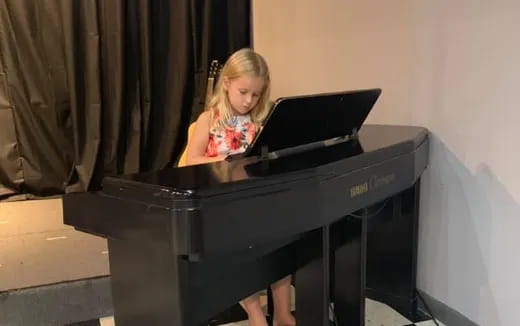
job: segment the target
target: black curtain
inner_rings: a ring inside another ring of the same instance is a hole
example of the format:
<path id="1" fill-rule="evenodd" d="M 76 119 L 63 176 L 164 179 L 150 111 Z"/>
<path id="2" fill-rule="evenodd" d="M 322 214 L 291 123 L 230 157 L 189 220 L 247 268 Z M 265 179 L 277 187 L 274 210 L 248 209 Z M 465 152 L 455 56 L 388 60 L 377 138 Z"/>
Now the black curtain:
<path id="1" fill-rule="evenodd" d="M 98 189 L 104 176 L 162 169 L 173 164 L 184 147 L 188 124 L 203 110 L 208 66 L 212 59 L 222 62 L 235 50 L 250 46 L 250 1 L 231 0 L 0 0 L 0 199 L 22 198 Z"/>

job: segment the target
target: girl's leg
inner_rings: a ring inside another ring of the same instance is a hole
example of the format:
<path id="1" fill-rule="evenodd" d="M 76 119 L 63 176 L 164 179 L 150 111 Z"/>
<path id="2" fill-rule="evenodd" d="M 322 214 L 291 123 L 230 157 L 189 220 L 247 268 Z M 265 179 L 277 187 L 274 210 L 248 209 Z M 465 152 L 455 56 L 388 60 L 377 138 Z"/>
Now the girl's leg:
<path id="1" fill-rule="evenodd" d="M 274 314 L 274 319 L 273 326 L 295 326 L 296 322 L 294 317 L 291 312 L 291 276 L 288 276 L 272 284 L 271 286 L 273 294 Z"/>
<path id="2" fill-rule="evenodd" d="M 247 313 L 248 316 L 249 326 L 268 326 L 267 321 L 261 306 L 260 298 L 258 294 L 255 294 L 241 301 L 240 303 Z"/>

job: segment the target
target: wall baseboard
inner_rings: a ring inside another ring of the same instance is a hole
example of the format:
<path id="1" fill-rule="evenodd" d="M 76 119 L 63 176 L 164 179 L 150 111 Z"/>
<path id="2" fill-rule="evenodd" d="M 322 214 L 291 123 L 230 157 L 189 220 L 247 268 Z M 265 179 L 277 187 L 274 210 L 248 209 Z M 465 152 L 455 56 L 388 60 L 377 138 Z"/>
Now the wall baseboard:
<path id="1" fill-rule="evenodd" d="M 457 311 L 450 307 L 427 294 L 420 290 L 418 290 L 420 294 L 425 301 L 430 310 L 433 315 L 433 317 L 447 326 L 479 326 L 479 325 Z M 420 309 L 425 312 L 429 313 L 420 299 Z"/>
<path id="2" fill-rule="evenodd" d="M 0 316 L 0 325 L 10 326 L 19 325 L 64 325 L 76 323 L 88 320 L 95 320 L 103 316 L 113 315 L 110 284 L 110 276 L 66 282 L 4 292 L 0 293 L 0 305 L 2 312 Z"/>

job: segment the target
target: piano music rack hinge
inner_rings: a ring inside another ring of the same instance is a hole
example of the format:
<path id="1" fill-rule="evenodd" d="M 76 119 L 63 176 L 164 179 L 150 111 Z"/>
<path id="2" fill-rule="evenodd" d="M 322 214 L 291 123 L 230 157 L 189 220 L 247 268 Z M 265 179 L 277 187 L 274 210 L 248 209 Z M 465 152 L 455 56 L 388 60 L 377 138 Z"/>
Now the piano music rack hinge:
<path id="1" fill-rule="evenodd" d="M 268 160 L 269 158 L 269 153 L 268 146 L 265 146 L 265 145 L 261 147 L 260 160 Z"/>
<path id="2" fill-rule="evenodd" d="M 352 131 L 351 135 L 350 135 L 349 139 L 358 139 L 359 137 L 357 128 L 353 128 Z"/>

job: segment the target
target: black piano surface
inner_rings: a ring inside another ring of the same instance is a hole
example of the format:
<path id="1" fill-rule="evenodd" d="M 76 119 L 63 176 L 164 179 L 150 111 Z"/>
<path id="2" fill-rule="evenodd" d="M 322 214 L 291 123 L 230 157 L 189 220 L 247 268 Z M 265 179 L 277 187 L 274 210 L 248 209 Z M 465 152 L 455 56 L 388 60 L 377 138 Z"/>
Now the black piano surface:
<path id="1" fill-rule="evenodd" d="M 266 287 L 274 281 L 297 270 L 322 254 L 323 233 L 315 232 L 325 226 L 340 225 L 341 229 L 331 230 L 331 237 L 336 233 L 349 233 L 347 224 L 341 224 L 346 216 L 410 189 L 415 189 L 428 161 L 428 131 L 420 127 L 376 125 L 364 125 L 358 134 L 360 139 L 273 160 L 251 158 L 176 168 L 170 168 L 155 172 L 105 178 L 101 192 L 65 195 L 63 202 L 65 223 L 79 230 L 108 238 L 115 316 L 117 325 L 204 325 L 214 316 L 246 296 Z M 363 257 L 359 258 L 360 291 L 362 297 L 365 286 Z M 415 257 L 410 260 L 411 285 L 415 286 Z M 416 254 L 416 234 L 411 235 L 411 255 Z M 298 325 L 318 325 L 312 321 L 298 321 Z M 355 236 L 363 240 L 364 225 Z M 358 323 L 363 324 L 363 314 L 361 310 Z M 346 316 L 340 321 L 340 325 L 347 325 Z M 416 233 L 416 220 L 411 225 Z M 366 250 L 366 245 L 361 244 L 361 251 Z M 415 191 L 411 196 L 418 201 Z M 341 243 L 349 242 L 347 237 Z"/>

